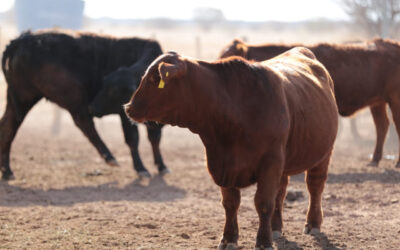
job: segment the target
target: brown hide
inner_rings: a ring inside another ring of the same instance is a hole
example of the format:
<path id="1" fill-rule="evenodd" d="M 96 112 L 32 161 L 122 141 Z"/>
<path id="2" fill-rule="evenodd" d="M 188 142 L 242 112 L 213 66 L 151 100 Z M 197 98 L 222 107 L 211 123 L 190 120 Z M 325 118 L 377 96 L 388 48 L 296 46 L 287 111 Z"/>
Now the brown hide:
<path id="1" fill-rule="evenodd" d="M 310 194 L 318 202 L 309 206 L 320 209 L 315 213 L 311 211 L 306 225 L 310 228 L 319 228 L 322 221 L 322 214 L 320 207 L 320 198 L 337 130 L 337 109 L 333 92 L 333 84 L 328 72 L 315 58 L 312 52 L 304 48 L 296 48 L 273 59 L 259 63 L 252 63 L 239 58 L 232 58 L 211 63 L 182 57 L 176 54 L 165 54 L 154 61 L 147 70 L 138 89 L 126 107 L 126 112 L 129 117 L 140 122 L 150 120 L 189 128 L 193 132 L 199 134 L 206 148 L 208 170 L 216 183 L 222 187 L 223 203 L 228 215 L 221 245 L 237 241 L 237 223 L 232 225 L 231 216 L 235 217 L 240 197 L 237 189 L 257 182 L 258 187 L 255 200 L 260 219 L 260 226 L 256 245 L 271 246 L 271 218 L 278 190 L 286 187 L 287 181 L 283 188 L 280 179 L 306 170 L 316 172 L 317 183 L 315 189 L 319 191 Z M 272 222 L 272 230 L 281 231 L 281 221 Z M 277 205 L 279 212 L 282 207 L 282 199 L 280 196 Z M 159 88 L 161 79 L 165 83 L 164 88 Z"/>
<path id="2" fill-rule="evenodd" d="M 399 131 L 400 124 L 400 43 L 390 40 L 376 39 L 370 42 L 350 44 L 319 44 L 308 47 L 329 72 L 335 84 L 335 94 L 339 112 L 342 116 L 348 116 L 365 107 L 370 107 L 376 127 L 377 133 L 377 139 L 373 159 L 370 165 L 377 165 L 382 156 L 383 144 L 387 131 L 389 122 L 386 111 L 386 104 L 389 104 L 393 114 L 394 121 Z M 249 60 L 261 61 L 269 59 L 297 45 L 272 44 L 253 45 L 249 45 L 237 40 L 236 40 L 221 53 L 222 58 L 234 55 L 242 56 Z M 398 161 L 397 166 L 398 168 L 400 165 Z"/>
<path id="3" fill-rule="evenodd" d="M 335 93 L 340 114 L 344 116 L 348 116 L 353 114 L 360 109 L 384 101 L 384 89 L 386 84 L 391 84 L 386 80 L 390 80 L 400 61 L 393 53 L 400 53 L 400 47 L 397 43 L 388 45 L 388 41 L 382 39 L 374 41 L 380 46 L 376 46 L 374 42 L 368 43 L 344 44 L 320 44 L 307 46 L 315 55 L 320 62 L 326 67 L 335 83 Z M 236 40 L 221 54 L 221 58 L 223 58 L 234 55 L 242 56 L 248 60 L 263 61 L 274 57 L 294 47 L 299 46 L 298 44 L 291 45 L 275 44 L 249 45 Z"/>

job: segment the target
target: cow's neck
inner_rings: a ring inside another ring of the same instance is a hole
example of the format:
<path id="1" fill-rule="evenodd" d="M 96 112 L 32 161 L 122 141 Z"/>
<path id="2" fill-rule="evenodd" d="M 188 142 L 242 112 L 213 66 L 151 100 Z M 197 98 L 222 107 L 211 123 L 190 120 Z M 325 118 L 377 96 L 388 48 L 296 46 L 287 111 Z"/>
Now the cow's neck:
<path id="1" fill-rule="evenodd" d="M 235 103 L 232 103 L 230 89 L 226 85 L 221 83 L 221 81 L 215 73 L 204 68 L 200 65 L 201 70 L 198 70 L 198 64 L 195 68 L 188 67 L 188 73 L 191 77 L 185 81 L 188 83 L 187 92 L 190 93 L 186 98 L 186 105 L 184 105 L 184 115 L 179 118 L 186 117 L 189 119 L 178 119 L 180 124 L 177 125 L 188 128 L 193 132 L 206 137 L 210 136 L 215 138 L 218 137 L 222 137 L 240 129 L 241 116 L 237 114 L 237 109 L 235 109 Z"/>

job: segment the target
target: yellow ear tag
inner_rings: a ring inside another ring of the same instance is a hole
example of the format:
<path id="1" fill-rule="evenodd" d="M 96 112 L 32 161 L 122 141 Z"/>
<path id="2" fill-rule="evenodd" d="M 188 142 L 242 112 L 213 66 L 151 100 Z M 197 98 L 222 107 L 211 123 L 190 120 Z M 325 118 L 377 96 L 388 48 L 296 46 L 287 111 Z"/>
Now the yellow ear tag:
<path id="1" fill-rule="evenodd" d="M 162 78 L 159 83 L 158 88 L 164 88 L 165 84 L 165 83 Z M 168 77 L 169 73 L 170 72 L 166 72 L 166 77 Z"/>
<path id="2" fill-rule="evenodd" d="M 165 82 L 161 79 L 159 83 L 158 88 L 164 88 L 165 84 Z"/>

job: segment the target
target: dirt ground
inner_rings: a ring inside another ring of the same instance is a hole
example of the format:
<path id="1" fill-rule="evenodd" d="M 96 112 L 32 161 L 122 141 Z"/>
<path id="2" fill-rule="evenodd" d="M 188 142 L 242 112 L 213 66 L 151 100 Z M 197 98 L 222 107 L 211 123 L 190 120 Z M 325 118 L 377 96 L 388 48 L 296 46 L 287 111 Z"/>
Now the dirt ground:
<path id="1" fill-rule="evenodd" d="M 95 122 L 99 132 L 120 163 L 120 168 L 112 168 L 105 165 L 94 149 L 75 126 L 66 111 L 61 112 L 61 132 L 57 135 L 52 134 L 52 128 L 55 106 L 42 100 L 30 113 L 18 133 L 12 149 L 11 162 L 16 178 L 9 182 L 0 182 L 0 249 L 216 249 L 221 236 L 224 222 L 224 211 L 220 203 L 219 189 L 212 181 L 205 166 L 204 149 L 198 137 L 185 129 L 167 126 L 163 129 L 162 152 L 166 163 L 173 173 L 163 178 L 157 175 L 144 127 L 140 126 L 141 138 L 140 151 L 145 164 L 153 174 L 153 179 L 139 182 L 132 168 L 128 148 L 124 143 L 118 118 L 114 115 Z M 362 144 L 355 142 L 348 132 L 348 121 L 344 120 L 341 134 L 338 140 L 329 173 L 329 177 L 323 197 L 324 221 L 321 234 L 314 236 L 302 234 L 308 202 L 303 175 L 293 177 L 289 186 L 290 190 L 301 191 L 304 197 L 292 202 L 287 201 L 284 210 L 284 236 L 273 244 L 276 249 L 400 249 L 400 169 L 395 169 L 392 155 L 387 156 L 378 168 L 368 167 L 369 155 L 372 151 L 374 131 L 370 117 L 364 115 L 358 122 L 366 142 Z M 258 219 L 253 203 L 254 187 L 242 190 L 242 200 L 239 212 L 240 233 L 239 244 L 241 250 L 254 248 Z M 393 153 L 398 149 L 387 148 L 386 152 Z M 0 108 L 4 109 L 5 102 L 1 101 Z M 2 84 L 2 101 L 4 92 L 4 84 Z"/>
<path id="2" fill-rule="evenodd" d="M 12 148 L 11 163 L 16 179 L 9 182 L 0 182 L 0 249 L 216 249 L 223 231 L 224 211 L 220 202 L 219 188 L 214 184 L 206 169 L 204 149 L 198 137 L 185 129 L 168 126 L 164 127 L 161 149 L 166 163 L 173 173 L 163 178 L 157 175 L 145 129 L 141 126 L 140 152 L 144 163 L 154 176 L 148 181 L 139 181 L 133 170 L 128 149 L 124 142 L 118 117 L 112 116 L 96 121 L 98 131 L 121 165 L 118 169 L 108 167 L 87 140 L 74 125 L 67 112 L 62 111 L 60 134 L 52 134 L 55 106 L 42 100 L 28 115 L 17 135 Z M 321 234 L 314 236 L 302 234 L 308 202 L 308 196 L 302 175 L 292 177 L 289 189 L 302 192 L 303 197 L 291 202 L 287 200 L 284 210 L 284 236 L 274 243 L 275 249 L 400 249 L 400 169 L 394 169 L 397 146 L 386 147 L 385 152 L 389 153 L 377 169 L 367 166 L 373 147 L 375 133 L 370 116 L 361 114 L 362 118 L 358 120 L 364 142 L 355 141 L 349 133 L 349 120 L 343 120 L 343 127 L 337 142 L 329 173 L 329 178 L 323 196 L 324 220 Z M 254 248 L 258 219 L 253 202 L 255 186 L 242 190 L 242 200 L 239 212 L 240 233 L 239 244 L 241 250 Z M 0 114 L 5 108 L 5 84 L 0 78 Z M 219 50 L 208 50 L 203 52 L 205 58 L 215 58 Z M 164 41 L 175 41 L 168 32 L 156 36 Z M 181 47 L 166 43 L 162 45 L 166 49 Z M 191 50 L 185 54 L 196 55 L 193 45 Z M 226 44 L 234 34 L 222 42 Z M 177 39 L 183 43 L 188 44 L 185 39 Z M 222 48 L 220 43 L 212 48 Z M 195 41 L 191 34 L 191 45 Z"/>

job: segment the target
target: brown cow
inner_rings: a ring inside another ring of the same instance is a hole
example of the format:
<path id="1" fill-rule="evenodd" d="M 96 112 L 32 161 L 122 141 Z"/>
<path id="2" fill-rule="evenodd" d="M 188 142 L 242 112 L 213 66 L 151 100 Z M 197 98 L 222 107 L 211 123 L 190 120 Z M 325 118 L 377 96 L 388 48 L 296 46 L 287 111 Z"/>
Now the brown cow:
<path id="1" fill-rule="evenodd" d="M 343 116 L 350 116 L 362 108 L 369 107 L 373 116 L 377 134 L 376 144 L 372 161 L 368 164 L 372 166 L 377 166 L 382 157 L 383 147 L 389 124 L 389 120 L 387 114 L 386 105 L 389 104 L 393 114 L 393 118 L 398 134 L 400 134 L 400 43 L 388 40 L 376 39 L 374 41 L 365 43 L 349 44 L 320 44 L 307 47 L 314 53 L 317 58 L 329 71 L 335 84 L 335 92 L 339 113 Z M 263 61 L 271 58 L 287 50 L 299 45 L 264 44 L 260 45 L 248 45 L 239 40 L 234 40 L 221 54 L 221 58 L 223 58 L 235 55 L 241 56 L 249 60 Z M 396 167 L 400 168 L 400 158 L 397 162 Z"/>
<path id="2" fill-rule="evenodd" d="M 226 214 L 226 221 L 222 240 L 219 249 L 236 249 L 238 237 L 237 211 L 240 203 L 240 188 L 257 183 L 257 191 L 255 195 L 255 204 L 260 220 L 256 243 L 256 247 L 262 249 L 272 249 L 272 229 L 277 237 L 282 231 L 282 207 L 289 176 L 307 171 L 307 183 L 310 194 L 310 203 L 308 211 L 305 232 L 318 231 L 322 222 L 321 196 L 327 176 L 328 165 L 337 131 L 338 114 L 333 91 L 333 84 L 328 72 L 315 58 L 312 52 L 305 48 L 296 48 L 273 59 L 260 63 L 251 63 L 238 57 L 210 63 L 182 57 L 175 53 L 171 53 L 161 56 L 150 65 L 129 104 L 125 105 L 128 117 L 140 122 L 151 120 L 187 128 L 199 135 L 206 148 L 207 162 L 208 169 L 215 183 L 221 187 L 222 201 Z"/>

